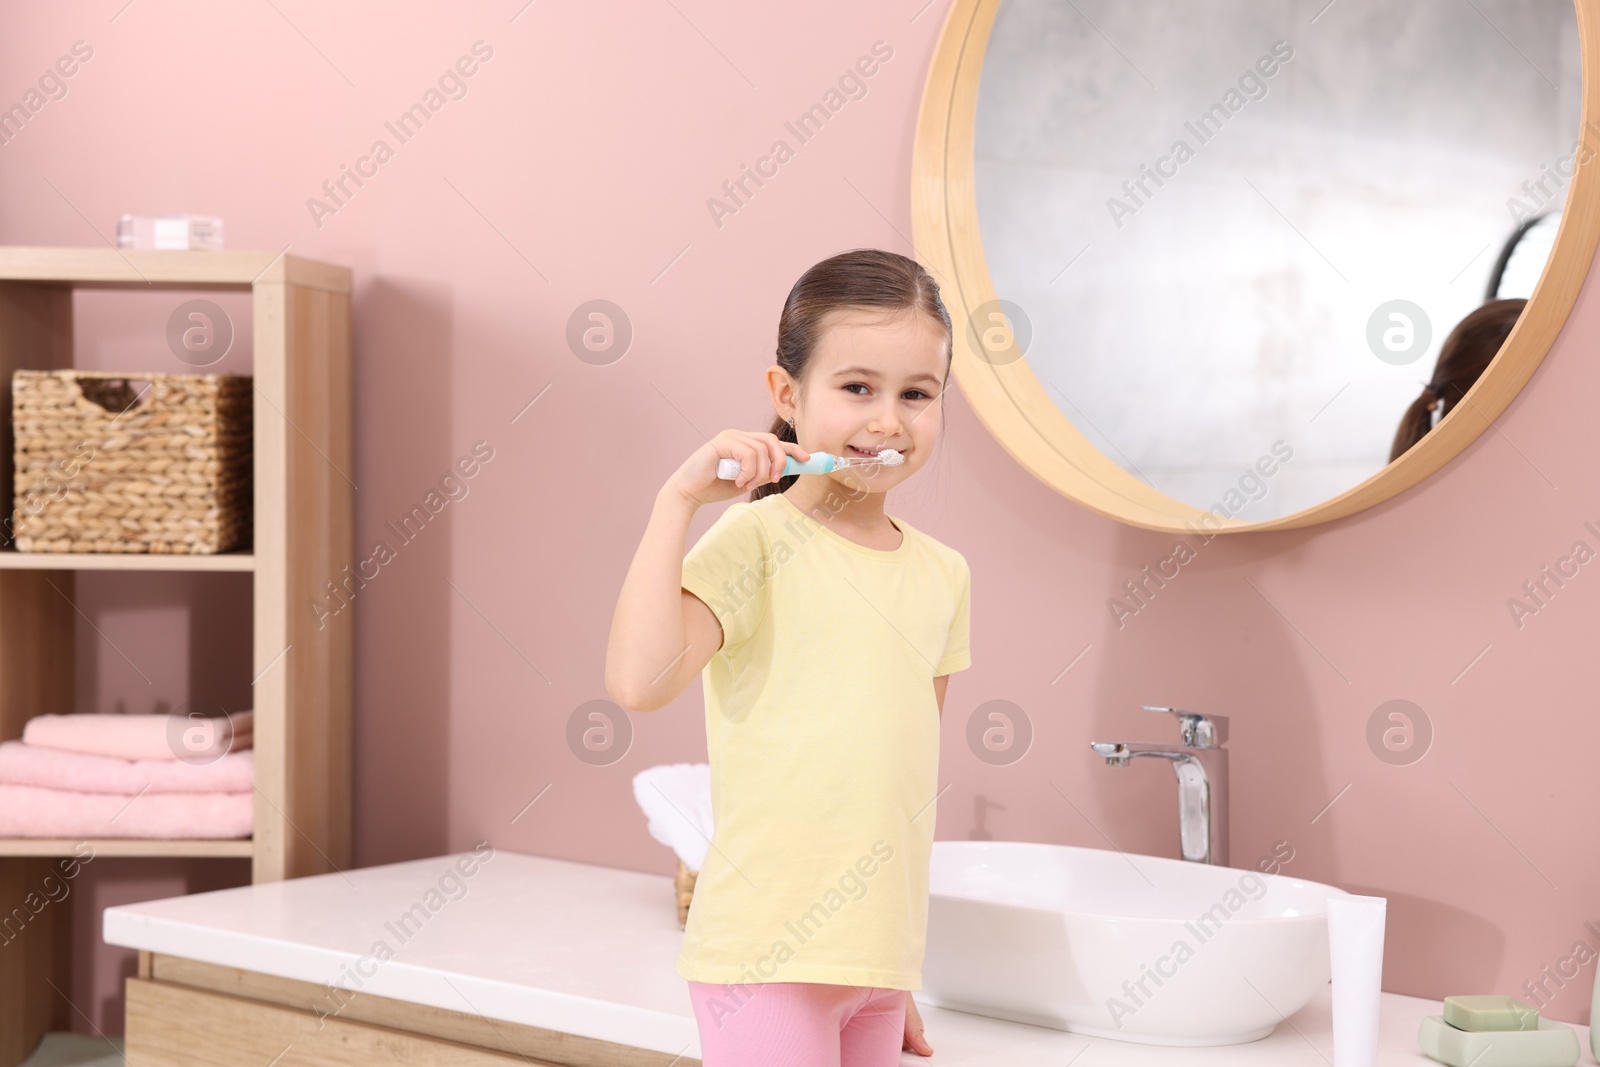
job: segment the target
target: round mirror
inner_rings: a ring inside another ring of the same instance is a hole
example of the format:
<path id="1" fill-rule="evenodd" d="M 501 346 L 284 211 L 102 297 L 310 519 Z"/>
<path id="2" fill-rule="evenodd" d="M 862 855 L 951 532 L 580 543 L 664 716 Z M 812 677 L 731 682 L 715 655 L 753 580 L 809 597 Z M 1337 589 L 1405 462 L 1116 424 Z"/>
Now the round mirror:
<path id="1" fill-rule="evenodd" d="M 1130 5 L 1044 0 L 956 0 L 930 71 L 917 137 L 914 206 L 918 254 L 940 280 L 957 329 L 955 375 L 985 424 L 1023 465 L 1064 494 L 1103 514 L 1150 529 L 1235 531 L 1302 526 L 1353 513 L 1396 494 L 1438 469 L 1492 423 L 1536 368 L 1569 312 L 1597 242 L 1595 166 L 1600 139 L 1580 59 L 1598 40 L 1595 7 L 1566 0 L 1513 0 L 1490 7 L 1453 0 L 1341 0 L 1296 11 L 1251 0 L 1164 1 Z"/>

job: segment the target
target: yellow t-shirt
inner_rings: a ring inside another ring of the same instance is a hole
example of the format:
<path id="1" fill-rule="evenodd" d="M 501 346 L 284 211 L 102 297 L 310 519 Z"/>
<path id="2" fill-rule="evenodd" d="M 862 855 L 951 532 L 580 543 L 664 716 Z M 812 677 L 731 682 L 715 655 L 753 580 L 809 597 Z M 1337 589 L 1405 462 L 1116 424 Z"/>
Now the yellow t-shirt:
<path id="1" fill-rule="evenodd" d="M 698 875 L 676 972 L 688 980 L 716 983 L 810 982 L 920 990 L 927 915 L 928 871 L 935 825 L 940 720 L 932 678 L 969 667 L 969 569 L 961 554 L 890 515 L 903 535 L 899 548 L 883 551 L 856 544 L 800 508 L 782 492 L 730 505 L 685 556 L 681 586 L 707 604 L 723 627 L 724 644 L 703 670 L 714 830 L 705 862 Z"/>

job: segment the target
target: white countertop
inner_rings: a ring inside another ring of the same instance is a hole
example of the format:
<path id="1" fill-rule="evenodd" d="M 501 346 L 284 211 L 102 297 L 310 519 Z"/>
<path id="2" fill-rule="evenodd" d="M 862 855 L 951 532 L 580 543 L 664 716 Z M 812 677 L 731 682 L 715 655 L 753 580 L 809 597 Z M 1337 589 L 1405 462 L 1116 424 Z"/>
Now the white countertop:
<path id="1" fill-rule="evenodd" d="M 700 1044 L 685 981 L 673 970 L 681 939 L 672 878 L 497 850 L 468 877 L 448 875 L 467 853 L 106 908 L 102 925 L 105 942 L 321 984 L 339 981 L 358 991 L 695 1058 Z M 933 1057 L 902 1053 L 902 1064 L 1063 1067 L 1090 1048 L 1085 1065 L 1297 1065 L 1325 1067 L 1332 1062 L 1329 990 L 1325 991 L 1259 1043 L 1200 1049 L 1165 1048 L 1095 1038 L 919 1005 Z M 1384 993 L 1378 1064 L 1434 1064 L 1416 1048 L 1416 1033 L 1423 1016 L 1442 1013 L 1441 1002 Z M 409 929 L 398 926 L 407 911 L 414 916 Z M 1576 1027 L 1586 1050 L 1588 1028 Z"/>

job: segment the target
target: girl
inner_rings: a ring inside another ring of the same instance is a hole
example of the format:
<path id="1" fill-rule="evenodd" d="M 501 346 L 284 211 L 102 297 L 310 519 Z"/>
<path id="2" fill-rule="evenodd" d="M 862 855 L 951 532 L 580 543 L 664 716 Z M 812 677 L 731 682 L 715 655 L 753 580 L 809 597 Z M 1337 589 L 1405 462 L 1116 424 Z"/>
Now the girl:
<path id="1" fill-rule="evenodd" d="M 910 991 L 921 988 L 930 853 L 935 821 L 939 726 L 948 674 L 969 667 L 969 569 L 961 554 L 885 512 L 885 495 L 920 471 L 940 438 L 951 359 L 951 322 L 934 280 L 915 260 L 889 252 L 860 248 L 817 263 L 794 284 L 779 319 L 777 361 L 765 375 L 777 417 L 769 433 L 725 429 L 692 454 L 662 487 L 618 599 L 607 650 L 606 685 L 612 698 L 632 712 L 668 705 L 703 670 L 714 826 L 709 851 L 696 883 L 676 972 L 688 980 L 706 1067 L 873 1067 L 898 1063 L 901 1049 L 930 1054 Z M 901 451 L 904 462 L 781 477 L 788 455 L 804 462 L 814 450 L 862 459 L 886 447 Z M 750 500 L 730 504 L 684 557 L 687 530 L 697 509 L 750 489 Z M 723 457 L 740 461 L 737 480 L 718 480 L 714 469 Z"/>

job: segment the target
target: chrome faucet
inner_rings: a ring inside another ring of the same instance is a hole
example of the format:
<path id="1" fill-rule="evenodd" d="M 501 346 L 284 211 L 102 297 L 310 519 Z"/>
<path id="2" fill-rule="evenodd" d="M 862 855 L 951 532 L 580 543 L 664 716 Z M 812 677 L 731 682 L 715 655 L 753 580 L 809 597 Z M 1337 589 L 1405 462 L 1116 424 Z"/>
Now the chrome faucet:
<path id="1" fill-rule="evenodd" d="M 1178 782 L 1179 824 L 1182 853 L 1185 860 L 1220 865 L 1228 865 L 1228 752 L 1221 747 L 1228 737 L 1227 717 L 1201 714 L 1170 707 L 1144 705 L 1145 710 L 1168 713 L 1178 717 L 1182 746 L 1140 743 L 1090 742 L 1094 751 L 1105 758 L 1109 767 L 1125 767 L 1134 757 L 1153 756 L 1171 760 Z"/>

